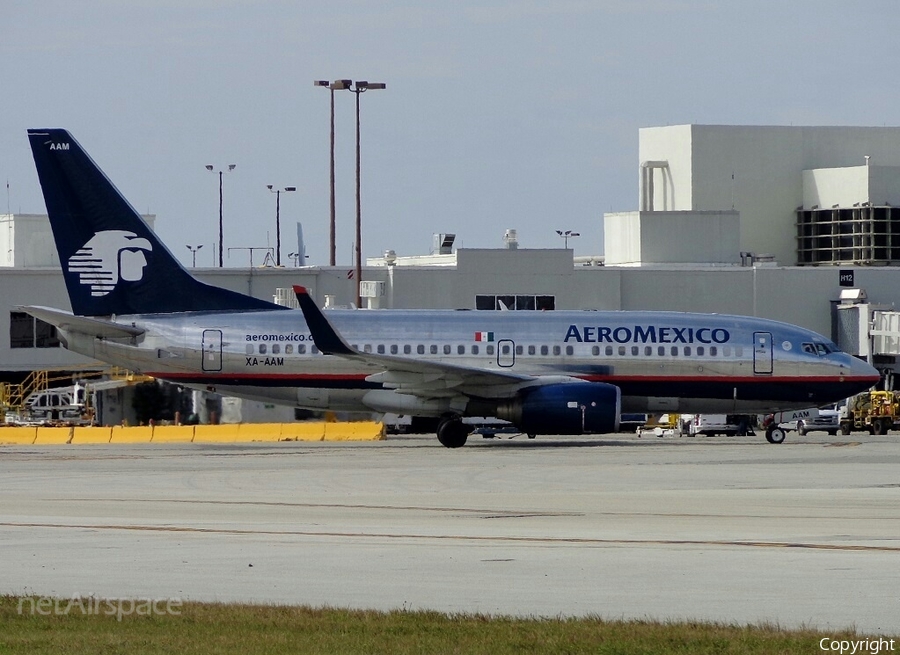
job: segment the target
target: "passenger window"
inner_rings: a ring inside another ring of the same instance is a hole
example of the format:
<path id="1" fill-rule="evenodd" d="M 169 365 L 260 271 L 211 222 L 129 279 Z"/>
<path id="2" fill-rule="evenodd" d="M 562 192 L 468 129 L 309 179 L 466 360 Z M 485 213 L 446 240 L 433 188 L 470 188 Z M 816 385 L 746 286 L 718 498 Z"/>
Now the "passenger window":
<path id="1" fill-rule="evenodd" d="M 696 354 L 699 356 L 703 356 L 705 352 L 705 350 L 703 346 L 698 346 L 696 349 Z"/>
<path id="2" fill-rule="evenodd" d="M 266 354 L 267 350 L 267 345 L 265 344 L 260 344 L 259 347 L 259 353 L 262 354 Z"/>
<path id="3" fill-rule="evenodd" d="M 559 345 L 554 345 L 553 348 L 553 355 L 558 357 L 561 353 L 561 349 Z"/>
<path id="4" fill-rule="evenodd" d="M 254 346 L 251 344 L 247 344 L 246 347 L 246 354 L 253 354 L 254 352 Z"/>
<path id="5" fill-rule="evenodd" d="M 605 351 L 606 356 L 612 356 L 613 354 L 613 347 L 611 346 L 606 346 Z"/>
<path id="6" fill-rule="evenodd" d="M 306 352 L 306 346 L 302 344 L 298 345 L 297 350 L 298 354 L 305 354 Z"/>
<path id="7" fill-rule="evenodd" d="M 691 348 L 690 346 L 686 346 L 683 348 L 683 352 L 684 356 L 690 356 L 691 354 Z"/>
<path id="8" fill-rule="evenodd" d="M 319 352 L 318 348 L 314 345 L 310 348 L 311 355 L 312 354 L 318 354 Z"/>
<path id="9" fill-rule="evenodd" d="M 631 348 L 631 352 L 632 356 L 638 356 L 639 354 L 639 347 L 637 346 L 632 346 Z"/>
<path id="10" fill-rule="evenodd" d="M 501 350 L 502 354 L 506 355 L 510 354 L 510 346 L 505 344 L 501 347 Z"/>
<path id="11" fill-rule="evenodd" d="M 678 347 L 676 346 L 672 346 L 670 352 L 671 355 L 674 356 L 678 356 Z"/>
<path id="12" fill-rule="evenodd" d="M 443 354 L 448 355 L 452 354 L 451 353 L 451 347 L 448 343 L 443 346 Z"/>
<path id="13" fill-rule="evenodd" d="M 471 349 L 471 353 L 474 355 L 478 355 L 480 350 L 478 345 L 472 345 Z"/>
<path id="14" fill-rule="evenodd" d="M 371 344 L 365 344 L 363 348 L 363 351 L 366 353 L 371 353 L 372 351 L 372 349 Z"/>
<path id="15" fill-rule="evenodd" d="M 378 344 L 376 348 L 377 355 L 378 354 L 385 354 L 385 346 L 382 344 Z"/>
<path id="16" fill-rule="evenodd" d="M 665 356 L 665 347 L 663 346 L 659 346 L 658 349 L 658 356 Z"/>
<path id="17" fill-rule="evenodd" d="M 523 346 L 519 345 L 517 345 L 515 350 L 517 355 L 522 355 L 524 352 Z"/>
<path id="18" fill-rule="evenodd" d="M 600 352 L 600 350 L 599 346 L 596 346 L 596 345 L 592 347 L 592 354 L 595 356 L 599 356 Z"/>
<path id="19" fill-rule="evenodd" d="M 417 346 L 417 354 L 421 355 L 425 354 L 425 346 L 421 344 L 420 344 L 418 345 Z"/>
<path id="20" fill-rule="evenodd" d="M 272 354 L 279 354 L 280 352 L 280 344 L 273 344 L 272 349 Z"/>
<path id="21" fill-rule="evenodd" d="M 549 354 L 549 351 L 548 346 L 544 345 L 543 344 L 540 348 L 540 355 L 545 356 Z"/>
<path id="22" fill-rule="evenodd" d="M 489 345 L 487 346 L 486 347 L 486 354 L 489 355 L 494 355 L 495 348 L 493 345 Z"/>
<path id="23" fill-rule="evenodd" d="M 573 346 L 569 345 L 567 345 L 566 348 L 565 353 L 566 351 L 566 355 L 572 355 L 574 354 L 574 350 Z"/>
<path id="24" fill-rule="evenodd" d="M 741 347 L 735 347 L 735 356 L 739 358 L 743 356 L 743 348 Z"/>
<path id="25" fill-rule="evenodd" d="M 534 345 L 529 345 L 528 348 L 528 354 L 531 355 L 535 355 L 536 353 L 536 349 Z"/>
<path id="26" fill-rule="evenodd" d="M 723 349 L 723 356 L 726 357 L 730 357 L 731 355 L 731 350 L 730 346 L 724 346 Z"/>
<path id="27" fill-rule="evenodd" d="M 430 347 L 430 354 L 434 355 L 438 353 L 438 348 L 436 344 L 432 344 Z"/>
<path id="28" fill-rule="evenodd" d="M 717 347 L 713 346 L 711 346 L 709 350 L 709 354 L 714 357 L 717 356 Z"/>
<path id="29" fill-rule="evenodd" d="M 457 350 L 457 354 L 460 355 L 464 355 L 465 353 L 465 346 L 463 345 L 458 345 Z"/>
<path id="30" fill-rule="evenodd" d="M 651 356 L 652 354 L 652 346 L 645 346 L 645 350 L 644 352 L 645 356 Z"/>
<path id="31" fill-rule="evenodd" d="M 410 354 L 411 354 L 411 345 L 407 344 L 405 344 L 403 348 L 403 353 L 407 355 Z"/>
<path id="32" fill-rule="evenodd" d="M 618 350 L 618 354 L 623 357 L 626 353 L 626 347 L 624 346 L 619 346 Z"/>
<path id="33" fill-rule="evenodd" d="M 393 355 L 398 354 L 399 349 L 397 344 L 392 344 L 390 347 L 390 353 Z"/>
<path id="34" fill-rule="evenodd" d="M 287 355 L 293 354 L 293 344 L 287 344 L 285 347 L 285 354 L 289 354 Z"/>

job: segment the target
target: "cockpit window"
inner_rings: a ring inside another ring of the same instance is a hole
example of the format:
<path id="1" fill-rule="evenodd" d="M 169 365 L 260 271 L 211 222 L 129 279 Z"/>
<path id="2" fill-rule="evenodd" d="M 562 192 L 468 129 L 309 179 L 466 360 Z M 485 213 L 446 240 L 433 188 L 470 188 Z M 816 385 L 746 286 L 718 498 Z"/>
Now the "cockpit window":
<path id="1" fill-rule="evenodd" d="M 830 353 L 838 352 L 839 350 L 835 344 L 828 342 L 815 342 L 811 343 L 805 343 L 801 344 L 801 351 L 805 353 L 820 356 L 824 356 Z"/>

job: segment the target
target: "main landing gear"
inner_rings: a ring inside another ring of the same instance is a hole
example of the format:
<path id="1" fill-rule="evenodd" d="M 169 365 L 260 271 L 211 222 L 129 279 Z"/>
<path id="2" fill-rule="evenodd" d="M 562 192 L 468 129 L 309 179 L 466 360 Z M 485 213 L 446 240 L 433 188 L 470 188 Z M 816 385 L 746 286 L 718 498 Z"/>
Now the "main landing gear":
<path id="1" fill-rule="evenodd" d="M 437 430 L 437 436 L 440 443 L 447 448 L 458 448 L 464 446 L 470 431 L 469 426 L 463 423 L 460 417 L 455 415 L 449 415 L 441 418 Z"/>

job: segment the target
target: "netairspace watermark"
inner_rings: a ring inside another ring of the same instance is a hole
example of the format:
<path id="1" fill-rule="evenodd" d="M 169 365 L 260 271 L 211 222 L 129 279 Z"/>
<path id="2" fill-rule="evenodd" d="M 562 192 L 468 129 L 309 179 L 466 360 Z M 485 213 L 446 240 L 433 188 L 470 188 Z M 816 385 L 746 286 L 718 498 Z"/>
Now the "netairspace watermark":
<path id="1" fill-rule="evenodd" d="M 83 596 L 76 594 L 69 598 L 35 597 L 19 598 L 17 610 L 19 615 L 27 614 L 45 616 L 65 616 L 71 614 L 77 614 L 97 616 L 115 616 L 117 621 L 122 621 L 125 616 L 181 616 L 183 601 L 176 599 L 129 599 L 101 598 L 93 596 Z"/>
<path id="2" fill-rule="evenodd" d="M 883 638 L 875 639 L 845 640 L 836 640 L 826 637 L 819 641 L 819 646 L 822 651 L 830 651 L 849 655 L 864 654 L 877 655 L 884 652 L 895 652 L 895 639 L 887 639 Z"/>

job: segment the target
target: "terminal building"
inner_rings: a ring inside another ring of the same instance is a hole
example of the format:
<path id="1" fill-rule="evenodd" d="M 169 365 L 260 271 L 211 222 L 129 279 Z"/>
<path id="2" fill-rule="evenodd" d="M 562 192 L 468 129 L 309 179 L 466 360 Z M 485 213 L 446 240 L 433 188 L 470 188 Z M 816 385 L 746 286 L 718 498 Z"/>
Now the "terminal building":
<path id="1" fill-rule="evenodd" d="M 365 309 L 432 308 L 491 311 L 614 310 L 666 310 L 739 314 L 784 320 L 828 335 L 849 353 L 868 359 L 884 372 L 889 389 L 900 348 L 900 267 L 900 128 L 681 125 L 640 129 L 637 167 L 638 184 L 637 210 L 607 213 L 602 217 L 605 252 L 591 257 L 574 257 L 572 249 L 519 249 L 515 224 L 497 228 L 497 249 L 455 249 L 452 235 L 437 235 L 433 253 L 405 256 L 389 251 L 382 257 L 370 258 L 363 269 L 361 289 Z M 24 304 L 69 308 L 65 287 L 46 215 L 0 215 L 0 335 L 0 380 L 19 381 L 28 371 L 52 369 L 73 370 L 100 366 L 60 348 L 52 328 L 17 309 Z M 198 268 L 193 272 L 205 282 L 283 304 L 293 304 L 292 284 L 304 284 L 322 306 L 352 306 L 356 296 L 352 265 L 331 267 Z M 110 405 L 126 421 L 130 410 L 127 388 Z M 234 402 L 236 420 L 253 420 L 254 413 Z M 266 420 L 288 408 L 265 408 Z"/>

